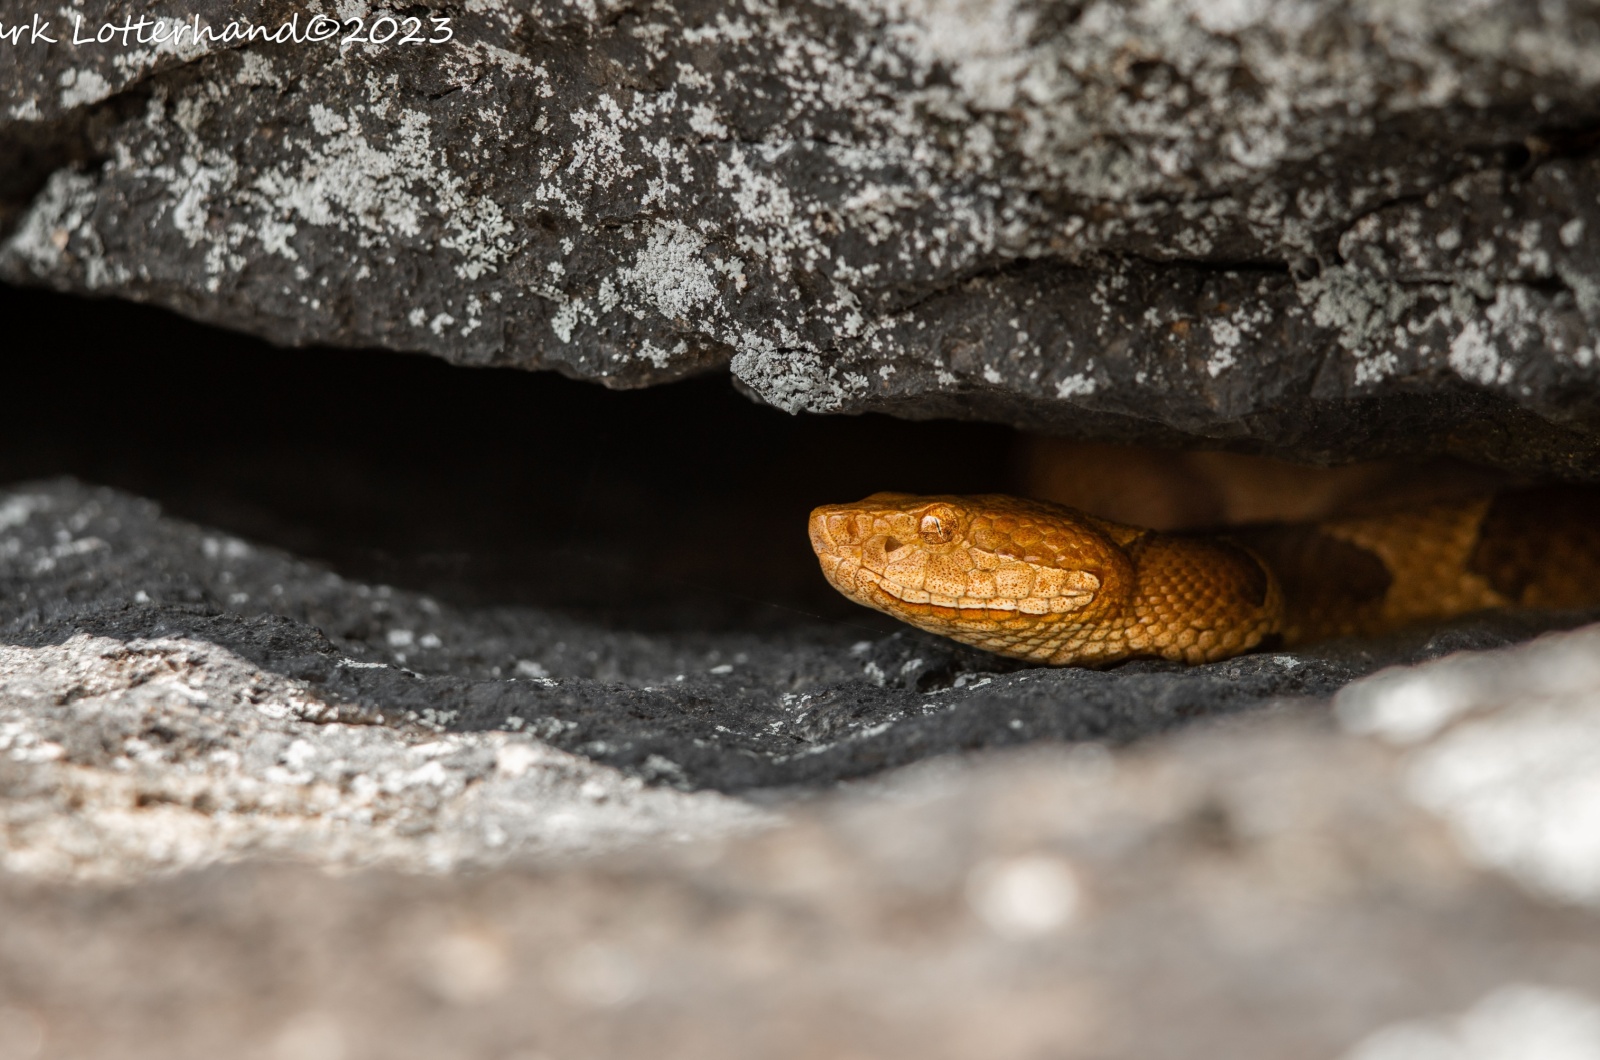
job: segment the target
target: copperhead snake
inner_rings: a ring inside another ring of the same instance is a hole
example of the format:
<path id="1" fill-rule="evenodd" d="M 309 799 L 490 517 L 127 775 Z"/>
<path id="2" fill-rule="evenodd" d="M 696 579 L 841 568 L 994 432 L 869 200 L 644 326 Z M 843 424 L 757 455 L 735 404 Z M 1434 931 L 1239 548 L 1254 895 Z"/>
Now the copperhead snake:
<path id="1" fill-rule="evenodd" d="M 1578 608 L 1600 603 L 1600 493 L 1551 488 L 1530 488 L 1376 514 L 1303 523 L 1242 526 L 1211 534 L 1161 533 L 1103 519 L 1065 506 L 1002 495 L 942 496 L 878 493 L 856 503 L 818 507 L 809 518 L 809 536 L 827 581 L 847 597 L 921 628 L 998 654 L 1053 665 L 1104 666 L 1135 657 L 1155 657 L 1194 664 L 1216 661 L 1275 642 L 1291 646 L 1337 637 L 1371 635 L 1493 607 Z"/>

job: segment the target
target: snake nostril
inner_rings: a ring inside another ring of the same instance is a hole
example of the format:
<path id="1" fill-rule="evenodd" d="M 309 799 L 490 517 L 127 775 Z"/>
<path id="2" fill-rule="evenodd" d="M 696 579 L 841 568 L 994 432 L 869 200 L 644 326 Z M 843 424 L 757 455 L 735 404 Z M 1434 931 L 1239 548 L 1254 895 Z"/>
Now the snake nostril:
<path id="1" fill-rule="evenodd" d="M 884 544 L 884 552 L 886 555 L 894 552 L 903 547 L 903 543 L 892 537 L 886 537 Z"/>

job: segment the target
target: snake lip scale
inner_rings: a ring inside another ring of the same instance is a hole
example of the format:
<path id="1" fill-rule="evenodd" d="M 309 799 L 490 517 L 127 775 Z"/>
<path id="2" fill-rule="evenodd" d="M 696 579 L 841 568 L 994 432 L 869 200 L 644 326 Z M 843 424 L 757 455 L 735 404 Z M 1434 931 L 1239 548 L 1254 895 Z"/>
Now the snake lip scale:
<path id="1" fill-rule="evenodd" d="M 846 597 L 919 627 L 995 653 L 1052 665 L 1104 666 L 1134 657 L 1156 657 L 1195 664 L 1223 659 L 1274 642 L 1293 645 L 1334 637 L 1383 633 L 1403 626 L 1495 607 L 1580 608 L 1600 603 L 1600 492 L 1571 488 L 1530 488 L 1459 501 L 1301 524 L 1258 524 L 1206 534 L 1166 534 L 1105 520 L 1071 508 L 999 494 L 966 496 L 878 493 L 854 504 L 825 505 L 812 511 L 807 530 L 825 578 Z"/>

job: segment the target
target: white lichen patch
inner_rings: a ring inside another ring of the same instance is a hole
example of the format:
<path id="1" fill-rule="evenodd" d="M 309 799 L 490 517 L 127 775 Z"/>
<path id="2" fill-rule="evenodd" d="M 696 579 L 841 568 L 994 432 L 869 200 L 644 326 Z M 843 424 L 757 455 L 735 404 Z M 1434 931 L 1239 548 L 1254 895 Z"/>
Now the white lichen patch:
<path id="1" fill-rule="evenodd" d="M 1326 269 L 1314 279 L 1298 286 L 1297 292 L 1302 303 L 1310 307 L 1314 321 L 1321 327 L 1333 329 L 1340 345 L 1360 356 L 1371 352 L 1392 334 L 1392 330 L 1417 303 L 1418 293 L 1366 272 L 1345 265 Z"/>
<path id="2" fill-rule="evenodd" d="M 1515 377 L 1516 365 L 1506 356 L 1510 351 L 1535 350 L 1554 344 L 1546 339 L 1543 318 L 1546 306 L 1527 289 L 1519 286 L 1507 285 L 1496 289 L 1494 301 L 1483 310 L 1479 320 L 1468 320 L 1452 341 L 1448 356 L 1449 365 L 1463 378 L 1485 386 L 1507 386 Z"/>
<path id="3" fill-rule="evenodd" d="M 730 134 L 728 127 L 724 124 L 715 108 L 707 104 L 696 104 L 690 112 L 689 123 L 691 129 L 697 133 L 710 139 L 728 139 Z"/>
<path id="4" fill-rule="evenodd" d="M 1247 347 L 1262 327 L 1273 320 L 1273 312 L 1260 304 L 1247 304 L 1232 310 L 1225 316 L 1207 321 L 1207 327 L 1212 351 L 1206 362 L 1206 373 L 1214 380 L 1238 364 L 1245 355 Z"/>
<path id="5" fill-rule="evenodd" d="M 1516 381 L 1518 357 L 1534 354 L 1543 347 L 1561 348 L 1560 327 L 1549 322 L 1550 303 L 1521 285 L 1505 284 L 1493 288 L 1493 299 L 1485 306 L 1480 296 L 1460 286 L 1404 284 L 1348 266 L 1340 266 L 1297 288 L 1301 299 L 1310 309 L 1314 323 L 1334 331 L 1337 342 L 1351 356 L 1353 381 L 1357 387 L 1371 387 L 1400 373 L 1410 357 L 1422 364 L 1441 363 L 1461 378 L 1480 386 L 1506 388 Z M 1442 332 L 1442 342 L 1435 348 L 1428 336 Z"/>
<path id="6" fill-rule="evenodd" d="M 1502 385 L 1509 381 L 1514 370 L 1512 365 L 1503 360 L 1485 327 L 1476 321 L 1468 321 L 1451 343 L 1448 356 L 1450 367 L 1464 379 L 1486 386 Z"/>
<path id="7" fill-rule="evenodd" d="M 659 347 L 646 339 L 640 346 L 637 352 L 639 357 L 647 361 L 655 367 L 663 370 L 671 368 L 680 356 L 687 351 L 687 343 L 681 340 L 670 350 Z"/>
<path id="8" fill-rule="evenodd" d="M 1040 33 L 1035 8 L 1018 3 L 974 3 L 969 0 L 858 0 L 858 8 L 882 21 L 913 69 L 926 76 L 939 69 L 954 87 L 954 103 L 981 114 L 1020 113 L 1027 117 L 1020 146 L 1029 160 L 1088 196 L 1127 201 L 1198 172 L 1209 182 L 1241 180 L 1286 160 L 1308 157 L 1306 114 L 1315 112 L 1317 133 L 1360 133 L 1387 77 L 1381 51 L 1338 65 L 1324 61 L 1322 41 L 1332 19 L 1352 17 L 1306 1 L 1264 5 L 1254 0 L 1166 0 L 1088 5 L 1065 34 Z M 1458 41 L 1444 42 L 1454 19 L 1443 11 L 1418 18 L 1415 5 L 1363 7 L 1357 20 L 1404 59 L 1434 73 L 1426 83 L 1408 86 L 1384 101 L 1395 109 L 1446 105 L 1464 90 Z M 1160 76 L 1130 92 L 1125 88 L 1127 55 L 1158 57 Z M 1218 90 L 1242 69 L 1261 90 L 1243 97 Z M 1541 56 L 1530 64 L 1586 71 L 1595 64 Z M 1110 124 L 1123 131 L 1116 139 L 1097 138 L 1094 131 Z M 1211 134 L 1204 143 L 1194 135 L 1202 127 Z"/>
<path id="9" fill-rule="evenodd" d="M 730 365 L 737 377 L 758 391 L 765 401 L 789 413 L 836 411 L 871 387 L 870 380 L 860 375 L 842 375 L 837 367 L 826 364 L 818 355 L 807 351 L 779 349 L 767 345 L 738 351 Z"/>
<path id="10" fill-rule="evenodd" d="M 654 308 L 669 319 L 689 321 L 697 311 L 715 302 L 719 294 L 714 270 L 705 258 L 706 240 L 679 221 L 659 224 L 650 234 L 647 245 L 637 256 L 633 265 L 618 271 L 618 279 L 626 286 L 637 292 Z"/>
<path id="11" fill-rule="evenodd" d="M 97 241 L 91 221 L 97 202 L 97 183 L 91 175 L 64 169 L 51 174 L 42 192 L 35 198 L 15 231 L 4 245 L 4 256 L 17 261 L 29 270 L 45 276 L 59 268 L 71 242 L 77 241 L 77 253 L 82 253 L 86 244 L 92 247 Z"/>
<path id="12" fill-rule="evenodd" d="M 1098 385 L 1092 373 L 1092 361 L 1083 370 L 1066 376 L 1059 380 L 1056 385 L 1056 397 L 1066 399 L 1090 395 L 1096 392 Z"/>
<path id="13" fill-rule="evenodd" d="M 439 244 L 458 253 L 462 259 L 455 269 L 462 279 L 473 281 L 494 270 L 514 245 L 509 237 L 515 232 L 500 205 L 491 198 L 466 195 L 463 183 L 432 143 L 431 120 L 421 112 L 405 111 L 393 118 L 381 113 L 385 108 L 354 108 L 350 114 L 339 114 L 318 103 L 309 108 L 313 128 L 323 139 L 304 142 L 305 158 L 297 167 L 266 171 L 253 184 L 265 207 L 274 212 L 291 214 L 311 225 L 363 230 L 381 239 L 420 236 L 425 226 L 441 225 L 446 231 Z M 362 129 L 368 119 L 388 128 L 383 139 L 375 144 Z"/>
<path id="14" fill-rule="evenodd" d="M 100 180 L 130 181 L 161 193 L 156 210 L 161 223 L 169 224 L 201 251 L 210 290 L 219 289 L 226 275 L 242 273 L 253 256 L 266 254 L 297 262 L 301 256 L 294 240 L 308 229 L 327 228 L 355 235 L 359 246 L 373 248 L 418 240 L 436 232 L 438 245 L 457 254 L 456 274 L 472 282 L 495 270 L 516 245 L 513 226 L 500 204 L 488 196 L 472 195 L 433 140 L 430 117 L 420 112 L 395 108 L 387 99 L 339 110 L 319 102 L 309 105 L 305 134 L 282 137 L 281 161 L 248 177 L 235 156 L 238 146 L 209 143 L 207 123 L 234 91 L 280 80 L 270 60 L 254 53 L 243 54 L 233 84 L 201 83 L 172 98 L 157 90 L 143 122 L 152 142 L 139 153 L 122 152 L 107 164 Z M 87 178 L 64 171 L 53 180 L 56 191 L 40 197 L 7 247 L 8 255 L 41 276 L 61 268 L 53 234 L 67 225 L 84 247 L 94 245 L 96 234 L 85 227 Z M 82 265 L 99 283 L 106 277 L 91 258 Z"/>
<path id="15" fill-rule="evenodd" d="M 766 167 L 756 165 L 742 149 L 735 148 L 724 163 L 718 164 L 717 185 L 728 189 L 741 217 L 751 222 L 749 228 L 740 230 L 735 244 L 739 250 L 770 262 L 782 274 L 794 268 L 814 269 L 827 252 L 814 234 L 809 220 L 785 182 L 772 177 Z"/>
<path id="16" fill-rule="evenodd" d="M 111 96 L 113 86 L 98 72 L 91 69 L 68 69 L 60 75 L 58 83 L 60 88 L 59 105 L 64 110 L 99 102 Z"/>
<path id="17" fill-rule="evenodd" d="M 1376 354 L 1371 354 L 1357 361 L 1354 371 L 1354 382 L 1357 387 L 1366 387 L 1375 385 L 1397 374 L 1399 370 L 1399 359 L 1393 352 L 1386 351 Z"/>

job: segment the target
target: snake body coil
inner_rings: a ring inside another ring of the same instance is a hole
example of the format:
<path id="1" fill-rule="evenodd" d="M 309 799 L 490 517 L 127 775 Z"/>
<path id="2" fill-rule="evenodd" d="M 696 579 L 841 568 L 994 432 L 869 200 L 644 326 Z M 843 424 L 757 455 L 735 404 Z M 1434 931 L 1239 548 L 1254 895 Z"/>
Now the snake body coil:
<path id="1" fill-rule="evenodd" d="M 914 625 L 1002 655 L 1055 665 L 1105 665 L 1142 655 L 1198 664 L 1234 656 L 1273 638 L 1291 645 L 1340 636 L 1377 634 L 1415 623 L 1496 607 L 1576 608 L 1600 603 L 1600 493 L 1531 488 L 1410 510 L 1312 523 L 1248 526 L 1214 534 L 1167 534 L 1115 523 L 1065 507 L 1002 495 L 937 496 L 879 493 L 854 504 L 820 506 L 810 515 L 809 535 L 827 580 L 848 598 Z"/>

